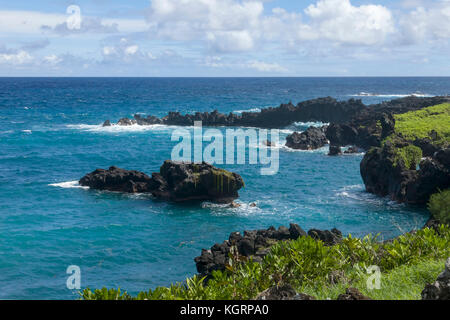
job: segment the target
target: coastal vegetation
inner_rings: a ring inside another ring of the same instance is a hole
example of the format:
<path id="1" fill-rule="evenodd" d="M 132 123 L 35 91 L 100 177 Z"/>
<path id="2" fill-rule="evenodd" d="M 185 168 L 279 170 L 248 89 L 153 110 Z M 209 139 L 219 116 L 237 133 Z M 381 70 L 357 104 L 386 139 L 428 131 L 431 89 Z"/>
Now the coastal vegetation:
<path id="1" fill-rule="evenodd" d="M 442 270 L 446 259 L 450 254 L 450 227 L 441 224 L 437 229 L 427 228 L 402 235 L 391 241 L 379 241 L 379 237 L 369 235 L 363 238 L 357 238 L 349 235 L 337 244 L 330 246 L 309 236 L 301 236 L 297 240 L 281 241 L 271 247 L 269 254 L 264 257 L 261 263 L 235 255 L 230 254 L 226 270 L 213 272 L 211 277 L 207 282 L 203 277 L 195 276 L 182 283 L 173 284 L 169 287 L 159 287 L 153 290 L 141 292 L 133 296 L 119 289 L 102 289 L 92 290 L 88 288 L 80 293 L 81 299 L 90 300 L 117 299 L 214 299 L 237 300 L 254 299 L 263 291 L 273 286 L 290 285 L 298 292 L 305 293 L 319 299 L 334 299 L 350 286 L 358 289 L 365 295 L 374 299 L 420 299 L 420 294 L 426 284 L 432 282 Z M 366 271 L 373 265 L 379 266 L 381 274 L 380 289 L 369 289 L 367 283 L 371 275 Z"/>
<path id="2" fill-rule="evenodd" d="M 446 189 L 448 190 L 440 191 L 437 193 L 432 195 L 428 204 L 428 208 L 434 219 L 441 221 L 446 224 L 450 224 L 450 189 Z"/>
<path id="3" fill-rule="evenodd" d="M 407 139 L 413 141 L 418 138 L 426 138 L 431 137 L 435 145 L 441 146 L 448 143 L 450 139 L 450 103 L 445 103 L 401 114 L 394 115 L 395 121 L 395 131 Z"/>

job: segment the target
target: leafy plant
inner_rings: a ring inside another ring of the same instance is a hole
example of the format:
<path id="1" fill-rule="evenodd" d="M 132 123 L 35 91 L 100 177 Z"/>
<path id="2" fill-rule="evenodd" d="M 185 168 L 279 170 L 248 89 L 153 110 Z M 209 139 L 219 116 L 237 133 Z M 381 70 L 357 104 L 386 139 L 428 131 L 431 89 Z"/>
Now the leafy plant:
<path id="1" fill-rule="evenodd" d="M 446 189 L 448 190 L 441 191 L 431 196 L 428 204 L 428 208 L 434 218 L 439 221 L 443 223 L 450 224 L 450 189 Z"/>
<path id="2" fill-rule="evenodd" d="M 213 299 L 218 300 L 253 299 L 261 292 L 274 285 L 289 284 L 295 288 L 297 292 L 304 292 L 320 298 L 335 297 L 344 292 L 349 283 L 360 288 L 363 293 L 381 299 L 419 298 L 419 287 L 424 285 L 423 281 L 435 278 L 441 265 L 450 254 L 450 226 L 443 225 L 437 230 L 426 228 L 402 235 L 391 241 L 379 242 L 376 236 L 367 236 L 363 238 L 355 238 L 350 235 L 334 246 L 326 246 L 322 241 L 306 236 L 290 241 L 281 241 L 272 246 L 270 253 L 264 257 L 261 263 L 231 255 L 229 264 L 226 270 L 213 272 L 210 280 L 206 283 L 204 278 L 196 276 L 188 279 L 183 283 L 177 283 L 167 287 L 159 287 L 153 290 L 138 293 L 135 297 L 130 297 L 126 292 L 122 293 L 118 290 L 104 288 L 93 292 L 86 288 L 81 294 L 81 298 L 86 300 L 105 299 L 136 299 L 140 300 L 153 299 Z M 382 293 L 369 292 L 363 287 L 367 277 L 365 269 L 373 264 L 379 266 L 383 274 L 401 283 L 401 287 L 388 284 Z M 346 282 L 331 283 L 330 278 L 331 273 L 342 275 Z M 409 279 L 409 269 L 420 281 L 420 285 Z M 427 270 L 428 264 L 431 269 Z"/>

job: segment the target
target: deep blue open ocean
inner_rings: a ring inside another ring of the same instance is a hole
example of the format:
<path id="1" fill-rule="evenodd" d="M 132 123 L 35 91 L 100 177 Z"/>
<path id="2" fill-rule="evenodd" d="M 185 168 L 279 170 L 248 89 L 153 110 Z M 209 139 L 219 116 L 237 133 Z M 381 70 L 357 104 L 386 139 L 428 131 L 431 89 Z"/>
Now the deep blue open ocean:
<path id="1" fill-rule="evenodd" d="M 426 210 L 399 204 L 365 193 L 359 170 L 362 154 L 328 158 L 326 147 L 315 151 L 291 151 L 284 147 L 280 148 L 280 169 L 278 175 L 262 176 L 258 165 L 220 165 L 242 175 L 247 186 L 239 192 L 241 207 L 233 209 L 207 203 L 186 206 L 156 201 L 145 195 L 129 195 L 88 190 L 77 187 L 76 182 L 86 173 L 113 165 L 149 173 L 158 171 L 163 161 L 169 159 L 176 142 L 171 141 L 172 127 L 162 126 L 100 127 L 106 118 L 114 122 L 137 113 L 165 116 L 170 109 L 185 113 L 199 111 L 241 112 L 245 110 L 253 111 L 291 101 L 295 103 L 308 99 L 329 96 L 339 99 L 359 98 L 368 104 L 412 94 L 427 96 L 450 94 L 450 78 L 135 78 L 0 78 L 0 299 L 78 299 L 77 291 L 66 289 L 66 268 L 70 265 L 81 266 L 81 288 L 119 287 L 133 293 L 182 280 L 196 273 L 194 259 L 203 249 L 227 239 L 230 232 L 297 223 L 305 229 L 314 228 L 329 229 L 334 227 L 357 236 L 380 233 L 382 238 L 389 238 L 422 226 L 428 217 Z M 282 131 L 282 138 L 294 130 L 305 130 L 309 124 L 298 123 Z M 258 207 L 249 207 L 254 201 Z"/>

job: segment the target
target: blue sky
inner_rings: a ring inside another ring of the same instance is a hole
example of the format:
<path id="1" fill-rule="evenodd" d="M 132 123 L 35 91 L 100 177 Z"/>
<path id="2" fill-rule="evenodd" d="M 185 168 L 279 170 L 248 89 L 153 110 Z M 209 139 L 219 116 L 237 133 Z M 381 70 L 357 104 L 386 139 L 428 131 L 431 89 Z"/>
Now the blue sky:
<path id="1" fill-rule="evenodd" d="M 0 1 L 0 76 L 450 76 L 450 0 L 400 0 L 396 1 L 378 0 L 156 0 L 94 0 L 72 1 L 55 0 L 27 1 Z M 72 4 L 76 10 L 67 10 Z"/>

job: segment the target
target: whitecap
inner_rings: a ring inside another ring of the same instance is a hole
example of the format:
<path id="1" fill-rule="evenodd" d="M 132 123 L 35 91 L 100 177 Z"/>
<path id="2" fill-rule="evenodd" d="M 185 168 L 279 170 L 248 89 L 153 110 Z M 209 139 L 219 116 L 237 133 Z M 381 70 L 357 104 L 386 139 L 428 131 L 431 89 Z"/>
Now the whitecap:
<path id="1" fill-rule="evenodd" d="M 243 202 L 238 200 L 233 202 L 239 206 L 234 207 L 229 204 L 221 204 L 209 202 L 204 202 L 200 205 L 205 209 L 210 209 L 212 214 L 219 215 L 241 215 L 246 216 L 257 213 L 261 213 L 263 211 L 259 207 L 257 202 Z"/>
<path id="2" fill-rule="evenodd" d="M 179 128 L 179 126 L 174 126 L 158 124 L 150 125 L 141 125 L 135 124 L 127 126 L 123 126 L 115 124 L 113 124 L 110 126 L 103 126 L 102 124 L 94 125 L 80 124 L 75 125 L 67 125 L 67 128 L 89 132 L 100 133 L 122 133 L 135 132 L 158 131 L 169 131 L 173 129 Z"/>
<path id="3" fill-rule="evenodd" d="M 21 130 L 21 132 L 31 134 L 32 132 L 32 130 Z"/>
<path id="4" fill-rule="evenodd" d="M 261 109 L 259 108 L 249 108 L 251 109 L 237 110 L 233 111 L 233 113 L 241 114 L 245 112 L 254 113 L 261 112 Z"/>
<path id="5" fill-rule="evenodd" d="M 373 97 L 392 98 L 402 98 L 410 96 L 421 97 L 433 97 L 434 95 L 427 94 L 418 92 L 414 93 L 404 94 L 382 94 L 365 92 L 361 92 L 357 94 L 348 95 L 354 97 Z"/>
<path id="6" fill-rule="evenodd" d="M 324 146 L 320 148 L 312 150 L 306 150 L 296 149 L 290 148 L 285 145 L 286 142 L 284 142 L 280 149 L 287 152 L 296 152 L 311 153 L 324 154 L 328 154 L 329 152 L 329 145 Z"/>
<path id="7" fill-rule="evenodd" d="M 63 182 L 59 183 L 49 184 L 49 186 L 64 188 L 76 188 L 89 189 L 89 187 L 85 186 L 83 186 L 79 185 L 79 181 L 66 181 L 68 182 Z"/>

